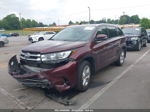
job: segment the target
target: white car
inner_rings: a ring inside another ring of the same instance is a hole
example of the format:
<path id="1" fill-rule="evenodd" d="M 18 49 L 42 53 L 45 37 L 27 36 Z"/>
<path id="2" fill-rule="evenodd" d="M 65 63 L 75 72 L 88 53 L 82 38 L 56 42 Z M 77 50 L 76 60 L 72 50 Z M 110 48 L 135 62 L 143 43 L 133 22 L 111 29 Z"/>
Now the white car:
<path id="1" fill-rule="evenodd" d="M 0 47 L 4 47 L 4 45 L 9 43 L 8 39 L 6 39 L 8 38 L 4 36 L 0 36 Z"/>
<path id="2" fill-rule="evenodd" d="M 36 32 L 32 35 L 29 36 L 28 40 L 33 43 L 36 42 L 44 40 L 48 40 L 49 39 L 57 33 L 53 31 L 39 31 L 41 32 Z"/>

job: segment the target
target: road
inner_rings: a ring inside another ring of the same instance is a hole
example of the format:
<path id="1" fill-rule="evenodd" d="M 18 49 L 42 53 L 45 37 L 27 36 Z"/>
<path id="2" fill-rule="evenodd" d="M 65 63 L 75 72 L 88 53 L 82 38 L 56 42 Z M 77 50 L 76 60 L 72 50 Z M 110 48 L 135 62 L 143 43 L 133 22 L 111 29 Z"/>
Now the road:
<path id="1" fill-rule="evenodd" d="M 89 109 L 87 108 L 94 109 L 150 109 L 150 71 L 150 45 L 147 47 L 142 49 L 140 52 L 136 51 L 127 51 L 127 57 L 123 66 L 119 67 L 114 65 L 111 65 L 99 71 L 93 76 L 91 85 L 88 91 L 78 94 L 71 99 L 77 102 L 76 104 L 71 106 L 65 106 L 54 101 L 45 96 L 41 89 L 30 88 L 24 86 L 19 83 L 8 74 L 8 70 L 7 65 L 10 58 L 15 54 L 19 55 L 20 50 L 25 46 L 30 44 L 25 37 L 15 37 L 9 39 L 10 43 L 4 47 L 0 49 L 0 100 L 0 109 L 25 109 L 23 108 L 32 109 Z"/>

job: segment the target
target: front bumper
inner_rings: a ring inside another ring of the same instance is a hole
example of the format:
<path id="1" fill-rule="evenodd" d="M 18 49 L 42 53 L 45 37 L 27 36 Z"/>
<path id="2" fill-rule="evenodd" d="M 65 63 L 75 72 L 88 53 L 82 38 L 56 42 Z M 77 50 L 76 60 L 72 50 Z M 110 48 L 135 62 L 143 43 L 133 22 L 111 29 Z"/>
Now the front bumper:
<path id="1" fill-rule="evenodd" d="M 64 91 L 69 89 L 75 86 L 77 82 L 76 74 L 77 68 L 77 62 L 75 61 L 71 61 L 64 65 L 60 66 L 56 68 L 46 69 L 38 68 L 41 70 L 36 72 L 36 71 L 29 68 L 27 68 L 23 65 L 20 64 L 17 60 L 16 56 L 14 56 L 10 59 L 9 64 L 9 74 L 13 77 L 18 81 L 25 85 L 32 87 L 49 88 L 54 88 L 59 91 Z"/>
<path id="2" fill-rule="evenodd" d="M 128 49 L 136 49 L 136 48 L 138 44 L 137 40 L 132 40 L 134 41 L 126 41 L 127 50 Z"/>

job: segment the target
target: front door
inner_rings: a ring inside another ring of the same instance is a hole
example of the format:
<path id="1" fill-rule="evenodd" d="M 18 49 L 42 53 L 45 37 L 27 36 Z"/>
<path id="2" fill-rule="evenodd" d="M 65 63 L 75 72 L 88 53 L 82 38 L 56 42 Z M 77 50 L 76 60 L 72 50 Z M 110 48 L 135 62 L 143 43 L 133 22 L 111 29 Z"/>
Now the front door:
<path id="1" fill-rule="evenodd" d="M 93 47 L 93 55 L 95 56 L 96 60 L 96 69 L 98 69 L 102 68 L 106 66 L 108 62 L 107 62 L 109 55 L 108 57 L 109 54 L 108 53 L 110 48 L 109 47 L 110 43 L 109 45 L 109 41 L 107 38 L 106 40 L 98 41 L 95 40 L 95 43 Z M 96 35 L 101 34 L 109 35 L 108 34 L 106 26 L 102 26 L 98 28 Z"/>

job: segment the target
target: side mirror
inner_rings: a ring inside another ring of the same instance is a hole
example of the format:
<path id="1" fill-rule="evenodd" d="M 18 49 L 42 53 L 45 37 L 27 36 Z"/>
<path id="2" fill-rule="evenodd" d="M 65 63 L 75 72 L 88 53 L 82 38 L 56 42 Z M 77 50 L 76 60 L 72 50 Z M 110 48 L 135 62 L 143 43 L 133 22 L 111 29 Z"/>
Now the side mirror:
<path id="1" fill-rule="evenodd" d="M 105 34 L 98 34 L 95 39 L 97 41 L 102 41 L 107 39 L 109 37 Z"/>

